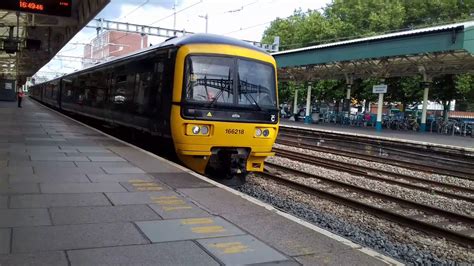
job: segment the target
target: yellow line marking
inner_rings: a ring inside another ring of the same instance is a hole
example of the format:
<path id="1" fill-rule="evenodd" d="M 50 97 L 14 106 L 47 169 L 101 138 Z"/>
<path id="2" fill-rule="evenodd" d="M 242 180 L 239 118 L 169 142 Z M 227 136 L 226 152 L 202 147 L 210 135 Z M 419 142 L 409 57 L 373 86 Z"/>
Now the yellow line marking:
<path id="1" fill-rule="evenodd" d="M 161 191 L 163 188 L 156 186 L 158 187 L 140 187 L 134 188 L 138 191 Z"/>
<path id="2" fill-rule="evenodd" d="M 132 186 L 137 187 L 145 187 L 154 186 L 158 186 L 158 184 L 151 182 L 147 182 L 149 183 L 132 183 Z"/>
<path id="3" fill-rule="evenodd" d="M 157 200 L 164 199 L 177 199 L 177 197 L 175 196 L 150 196 L 150 198 L 154 200 L 157 199 Z"/>
<path id="4" fill-rule="evenodd" d="M 227 254 L 233 254 L 247 252 L 252 250 L 247 246 L 245 245 L 240 242 L 227 242 L 223 243 L 211 244 L 210 246 L 215 248 L 221 251 L 222 253 Z"/>
<path id="5" fill-rule="evenodd" d="M 189 219 L 185 219 L 181 220 L 181 224 L 187 224 L 191 225 L 196 224 L 210 224 L 214 223 L 213 219 L 209 218 L 187 218 Z"/>
<path id="6" fill-rule="evenodd" d="M 185 201 L 178 199 L 174 199 L 172 200 L 154 200 L 153 202 L 160 205 L 186 205 Z"/>
<path id="7" fill-rule="evenodd" d="M 224 232 L 226 231 L 224 227 L 220 226 L 203 226 L 199 227 L 193 227 L 191 228 L 192 232 L 197 233 L 203 234 L 210 233 L 217 233 Z"/>
<path id="8" fill-rule="evenodd" d="M 164 208 L 163 206 L 164 211 L 170 211 L 184 209 L 192 209 L 192 207 L 190 206 L 183 206 L 169 207 L 165 206 Z"/>
<path id="9" fill-rule="evenodd" d="M 149 182 L 151 181 L 139 179 L 131 179 L 127 182 L 134 183 L 140 183 Z"/>

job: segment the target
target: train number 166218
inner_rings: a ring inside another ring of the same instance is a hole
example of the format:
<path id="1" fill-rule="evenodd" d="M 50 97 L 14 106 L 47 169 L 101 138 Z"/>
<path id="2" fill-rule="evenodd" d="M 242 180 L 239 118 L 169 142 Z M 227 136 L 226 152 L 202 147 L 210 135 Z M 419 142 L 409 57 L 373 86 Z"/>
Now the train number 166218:
<path id="1" fill-rule="evenodd" d="M 228 134 L 243 134 L 245 133 L 244 130 L 245 129 L 225 129 L 225 133 Z"/>

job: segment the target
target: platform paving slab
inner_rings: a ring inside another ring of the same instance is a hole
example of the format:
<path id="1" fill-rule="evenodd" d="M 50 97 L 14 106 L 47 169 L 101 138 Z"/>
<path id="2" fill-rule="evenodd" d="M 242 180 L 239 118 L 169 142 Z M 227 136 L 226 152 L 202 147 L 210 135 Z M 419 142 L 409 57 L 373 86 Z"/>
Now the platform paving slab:
<path id="1" fill-rule="evenodd" d="M 119 161 L 113 162 L 115 161 L 110 161 L 108 162 L 76 162 L 77 167 L 87 168 L 92 167 L 97 167 L 116 168 L 134 168 L 135 166 L 126 161 Z"/>
<path id="2" fill-rule="evenodd" d="M 104 194 L 100 193 L 78 193 L 76 194 L 48 194 L 26 195 L 15 195 L 11 196 L 10 201 L 10 208 L 47 208 L 56 207 L 79 206 L 107 206 L 111 205 L 109 201 Z"/>
<path id="3" fill-rule="evenodd" d="M 12 253 L 30 253 L 42 251 L 50 251 L 89 248 L 128 245 L 145 244 L 149 243 L 136 228 L 132 223 L 104 223 L 100 224 L 61 225 L 55 226 L 30 227 L 18 228 L 13 228 Z"/>
<path id="4" fill-rule="evenodd" d="M 215 187 L 209 188 L 198 188 L 182 189 L 178 189 L 178 192 L 182 193 L 188 196 L 214 214 L 220 215 L 228 213 L 233 214 L 259 214 L 267 212 L 271 212 L 262 207 L 252 203 L 245 199 L 237 195 L 230 193 L 223 189 Z"/>
<path id="5" fill-rule="evenodd" d="M 10 184 L 25 183 L 80 183 L 90 183 L 90 181 L 85 174 L 65 175 L 38 175 L 34 174 L 32 175 L 10 175 L 9 180 Z"/>
<path id="6" fill-rule="evenodd" d="M 359 253 L 358 251 L 354 252 L 353 248 L 312 230 L 293 222 L 286 218 L 276 214 L 271 213 L 270 215 L 238 215 L 226 214 L 222 216 L 233 223 L 237 224 L 246 231 L 267 243 L 272 243 L 272 246 L 290 256 L 295 256 L 315 254 L 327 254 L 330 256 L 337 256 L 341 252 L 347 252 Z"/>
<path id="7" fill-rule="evenodd" d="M 173 241 L 188 240 L 205 238 L 218 237 L 237 235 L 242 235 L 246 233 L 232 224 L 219 217 L 215 216 L 214 217 L 192 218 L 168 220 L 155 221 L 135 222 L 140 229 L 153 243 Z"/>
<path id="8" fill-rule="evenodd" d="M 0 175 L 20 175 L 29 174 L 33 174 L 33 167 L 29 166 L 30 167 L 25 166 L 23 167 L 10 167 L 0 168 Z"/>
<path id="9" fill-rule="evenodd" d="M 23 194 L 29 194 L 40 193 L 39 185 L 34 183 L 26 183 L 24 184 L 0 184 L 0 194 L 6 195 Z"/>
<path id="10" fill-rule="evenodd" d="M 8 201 L 8 196 L 6 196 L 0 195 L 0 209 L 7 208 L 8 206 L 7 207 L 8 203 L 7 205 Z"/>
<path id="11" fill-rule="evenodd" d="M 43 167 L 56 168 L 60 168 L 77 167 L 74 163 L 73 161 L 68 162 L 62 161 L 17 161 L 13 160 L 9 162 L 9 167 L 29 166 L 34 167 Z"/>
<path id="12" fill-rule="evenodd" d="M 10 253 L 11 234 L 11 229 L 10 228 L 6 229 L 0 229 L 0 259 L 2 254 L 6 254 Z M 0 265 L 2 265 L 1 263 L 1 259 L 0 260 Z"/>
<path id="13" fill-rule="evenodd" d="M 102 167 L 102 168 L 106 173 L 111 174 L 141 174 L 146 172 L 141 169 L 142 168 L 134 167 Z"/>
<path id="14" fill-rule="evenodd" d="M 116 156 L 88 156 L 89 159 L 93 162 L 126 162 L 126 160 L 120 157 Z"/>
<path id="15" fill-rule="evenodd" d="M 245 265 L 259 263 L 264 263 L 282 261 L 287 261 L 290 259 L 279 252 L 253 237 L 249 235 L 245 235 L 241 236 L 234 236 L 197 240 L 197 242 L 203 246 L 206 250 L 226 265 Z"/>
<path id="16" fill-rule="evenodd" d="M 152 181 L 146 181 L 131 179 L 133 180 L 131 180 L 127 182 L 120 182 L 120 183 L 127 191 L 132 192 L 149 192 L 158 191 L 169 190 L 170 188 L 166 185 L 160 182 L 154 180 Z"/>
<path id="17" fill-rule="evenodd" d="M 83 156 L 38 156 L 32 155 L 30 156 L 32 161 L 77 161 L 77 162 L 81 161 L 86 162 L 90 162 L 90 161 L 87 157 Z"/>
<path id="18" fill-rule="evenodd" d="M 54 183 L 40 184 L 40 188 L 43 193 L 89 193 L 110 192 L 126 192 L 125 188 L 118 183 L 110 182 L 105 183 Z"/>
<path id="19" fill-rule="evenodd" d="M 109 149 L 120 156 L 133 164 L 138 167 L 139 167 L 148 173 L 183 173 L 183 170 L 179 169 L 165 161 L 163 161 L 152 156 L 144 153 L 131 147 L 125 146 L 127 147 L 110 147 Z"/>
<path id="20" fill-rule="evenodd" d="M 134 180 L 149 181 L 153 181 L 153 177 L 149 175 L 145 174 L 89 174 L 87 175 L 91 181 L 95 183 L 106 182 L 128 182 Z"/>
<path id="21" fill-rule="evenodd" d="M 72 266 L 79 265 L 167 265 L 171 266 L 182 265 L 200 265 L 204 266 L 211 265 L 220 265 L 215 260 L 193 242 L 189 241 L 179 241 L 181 242 L 160 243 L 156 244 L 115 247 L 68 251 L 68 256 Z"/>
<path id="22" fill-rule="evenodd" d="M 144 204 L 151 204 L 155 203 L 155 200 L 164 197 L 177 197 L 181 198 L 181 196 L 175 192 L 168 190 L 164 190 L 159 192 L 137 192 L 115 193 L 105 193 L 108 199 L 115 205 L 121 205 Z"/>
<path id="23" fill-rule="evenodd" d="M 152 176 L 158 180 L 176 189 L 181 188 L 191 188 L 210 187 L 214 187 L 214 185 L 210 183 L 204 181 L 200 179 L 195 176 L 188 173 L 166 173 L 152 173 Z"/>
<path id="24" fill-rule="evenodd" d="M 158 220 L 162 218 L 157 214 L 147 205 L 125 205 L 121 206 L 90 207 L 67 207 L 51 208 L 50 211 L 53 223 L 56 225 L 79 224 L 92 223 L 107 223 L 126 222 L 137 221 Z"/>
<path id="25" fill-rule="evenodd" d="M 17 227 L 32 226 L 51 225 L 51 221 L 50 216 L 47 209 L 0 209 L 0 227 Z"/>
<path id="26" fill-rule="evenodd" d="M 96 156 L 103 157 L 113 157 L 117 155 L 115 154 L 110 151 L 103 151 L 101 152 L 65 152 L 64 154 L 67 156 L 86 156 L 90 158 L 92 155 L 92 157 Z"/>
<path id="27" fill-rule="evenodd" d="M 40 175 L 65 175 L 72 174 L 70 175 L 85 174 L 103 174 L 105 173 L 103 169 L 99 167 L 95 168 L 81 168 L 77 167 L 63 168 L 53 168 L 39 167 L 35 167 L 35 174 Z"/>
<path id="28" fill-rule="evenodd" d="M 191 218 L 196 217 L 207 217 L 212 215 L 203 209 L 198 207 L 193 203 L 186 200 L 182 198 L 171 198 L 167 197 L 162 199 L 155 199 L 156 204 L 149 204 L 150 207 L 163 218 L 166 219 Z"/>
<path id="29" fill-rule="evenodd" d="M 32 266 L 68 266 L 68 261 L 66 257 L 66 253 L 62 251 L 57 251 L 55 252 L 44 252 L 34 253 L 18 254 L 0 255 L 0 265 L 5 266 L 31 265 Z"/>

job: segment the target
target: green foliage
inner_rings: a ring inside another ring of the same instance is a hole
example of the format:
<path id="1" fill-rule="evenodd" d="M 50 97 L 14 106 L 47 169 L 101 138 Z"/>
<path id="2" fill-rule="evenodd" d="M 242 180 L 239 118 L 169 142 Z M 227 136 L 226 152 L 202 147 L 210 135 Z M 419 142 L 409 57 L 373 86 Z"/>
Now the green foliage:
<path id="1" fill-rule="evenodd" d="M 314 10 L 303 11 L 298 9 L 288 18 L 278 18 L 265 30 L 262 42 L 267 43 L 272 43 L 275 36 L 280 36 L 280 49 L 284 50 L 354 38 L 438 24 L 450 23 L 456 21 L 469 19 L 474 12 L 474 0 L 334 0 L 321 12 Z M 455 99 L 467 102 L 474 103 L 474 77 L 470 75 L 462 75 L 455 77 L 443 77 L 436 79 L 431 98 L 440 102 Z M 421 77 L 403 77 L 386 80 L 390 90 L 385 99 L 404 103 L 412 103 L 421 101 L 423 92 L 419 85 Z M 344 81 L 327 80 L 318 82 L 313 89 L 314 99 L 330 101 L 344 98 L 346 86 Z M 355 81 L 352 90 L 352 97 L 359 101 L 366 99 L 371 101 L 375 100 L 376 95 L 372 94 L 372 86 L 381 82 L 375 79 Z M 290 85 L 280 85 L 280 96 L 281 102 L 291 102 L 292 96 L 292 90 L 298 86 L 295 82 Z M 300 92 L 300 100 L 304 101 L 304 98 Z"/>

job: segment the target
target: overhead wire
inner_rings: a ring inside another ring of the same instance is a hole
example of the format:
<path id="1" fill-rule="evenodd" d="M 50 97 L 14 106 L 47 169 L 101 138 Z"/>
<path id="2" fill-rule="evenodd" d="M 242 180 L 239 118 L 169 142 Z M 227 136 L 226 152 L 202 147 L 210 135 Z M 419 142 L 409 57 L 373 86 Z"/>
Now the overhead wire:
<path id="1" fill-rule="evenodd" d="M 171 14 L 165 17 L 159 19 L 149 24 L 149 25 L 153 25 L 157 23 L 158 22 L 162 21 L 175 15 L 176 14 L 177 14 L 193 7 L 197 5 L 202 3 L 203 1 L 204 0 L 200 0 L 200 1 L 193 4 L 189 6 L 175 12 L 174 12 Z"/>
<path id="2" fill-rule="evenodd" d="M 147 4 L 150 0 L 145 0 L 144 2 L 139 5 L 134 9 L 125 15 L 120 17 L 121 18 L 116 19 L 119 20 L 123 18 L 125 18 L 130 15 L 136 11 L 140 8 Z"/>

